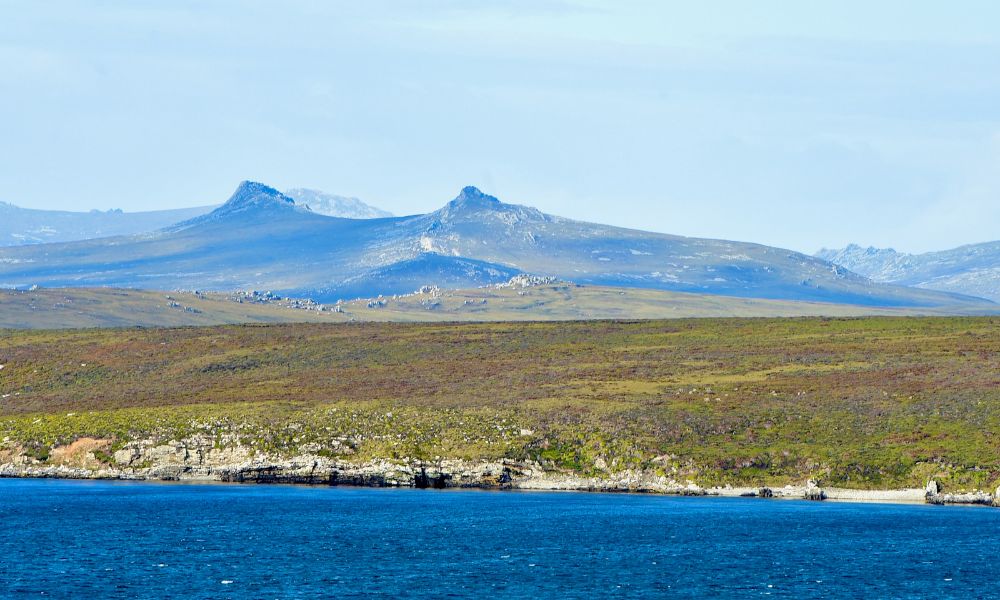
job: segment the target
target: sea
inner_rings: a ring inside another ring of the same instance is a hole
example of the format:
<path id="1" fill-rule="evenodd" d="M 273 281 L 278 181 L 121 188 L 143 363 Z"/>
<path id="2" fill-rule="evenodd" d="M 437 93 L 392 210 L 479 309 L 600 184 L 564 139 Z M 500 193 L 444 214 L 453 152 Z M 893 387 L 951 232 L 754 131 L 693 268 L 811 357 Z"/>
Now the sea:
<path id="1" fill-rule="evenodd" d="M 389 489 L 295 486 L 0 479 L 0 598 L 370 598 L 675 598 L 700 597 L 855 598 L 983 598 L 1000 596 L 1000 562 L 997 558 L 1000 508 L 666 496 L 647 494 Z"/>

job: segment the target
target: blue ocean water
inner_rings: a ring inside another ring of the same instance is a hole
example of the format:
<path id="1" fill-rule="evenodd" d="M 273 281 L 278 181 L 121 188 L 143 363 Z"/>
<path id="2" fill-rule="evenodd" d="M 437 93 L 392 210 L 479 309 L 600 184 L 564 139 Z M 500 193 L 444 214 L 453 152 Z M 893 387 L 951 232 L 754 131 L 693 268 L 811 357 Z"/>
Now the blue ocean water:
<path id="1" fill-rule="evenodd" d="M 657 497 L 653 495 L 335 488 L 251 485 L 212 485 L 26 480 L 0 480 L 0 598 L 157 598 L 474 597 L 665 597 L 718 596 L 915 598 L 984 597 L 995 595 L 1000 569 L 996 556 L 1000 509 L 743 499 Z"/>

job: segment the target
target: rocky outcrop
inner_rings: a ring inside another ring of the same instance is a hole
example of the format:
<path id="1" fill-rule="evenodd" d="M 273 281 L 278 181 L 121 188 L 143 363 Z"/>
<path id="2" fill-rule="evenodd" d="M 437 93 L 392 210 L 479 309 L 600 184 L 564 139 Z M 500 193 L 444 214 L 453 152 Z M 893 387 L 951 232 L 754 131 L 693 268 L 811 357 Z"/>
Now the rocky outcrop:
<path id="1" fill-rule="evenodd" d="M 198 434 L 183 439 L 163 442 L 150 439 L 130 442 L 110 454 L 110 440 L 91 440 L 53 449 L 52 454 L 62 460 L 57 464 L 33 458 L 22 448 L 8 448 L 0 458 L 0 477 L 25 477 L 100 478 L 339 485 L 388 486 L 427 488 L 463 487 L 611 491 L 647 491 L 704 494 L 704 490 L 689 481 L 682 485 L 668 478 L 639 471 L 628 471 L 601 477 L 589 477 L 549 471 L 535 462 L 446 460 L 430 461 L 415 459 L 361 461 L 353 459 L 350 448 L 332 448 L 339 454 L 329 457 L 330 449 L 305 444 L 299 453 L 290 456 L 260 452 L 241 444 L 235 436 L 213 436 Z"/>
<path id="2" fill-rule="evenodd" d="M 951 493 L 941 493 L 927 496 L 927 503 L 942 505 L 947 504 L 962 504 L 983 505 L 990 506 L 994 505 L 994 497 L 987 493 L 980 491 L 972 491 L 974 492 Z"/>
<path id="3" fill-rule="evenodd" d="M 827 498 L 826 494 L 822 488 L 818 487 L 815 481 L 809 480 L 807 483 L 803 496 L 806 500 L 815 500 L 819 501 Z"/>
<path id="4" fill-rule="evenodd" d="M 762 498 L 865 501 L 924 501 L 934 504 L 995 504 L 1000 495 L 978 492 L 943 493 L 935 480 L 923 488 L 896 490 L 857 490 L 821 487 L 810 479 L 805 485 L 776 487 L 702 487 L 691 481 L 680 481 L 644 470 L 628 470 L 591 476 L 548 469 L 539 463 L 528 461 L 494 460 L 473 461 L 450 459 L 430 461 L 413 458 L 357 460 L 348 446 L 320 448 L 317 444 L 303 444 L 294 455 L 262 452 L 242 444 L 236 436 L 196 434 L 180 440 L 160 441 L 149 439 L 132 441 L 113 451 L 113 440 L 86 438 L 52 449 L 44 460 L 26 449 L 6 442 L 0 445 L 0 477 L 214 481 L 242 483 L 285 483 L 382 487 L 451 488 L 649 492 L 693 496 L 757 497 Z"/>
<path id="5" fill-rule="evenodd" d="M 304 444 L 294 455 L 261 452 L 240 443 L 238 436 L 197 434 L 180 440 L 160 441 L 149 439 L 132 441 L 112 451 L 111 440 L 88 440 L 52 450 L 52 455 L 61 457 L 59 465 L 31 457 L 23 448 L 8 448 L 0 459 L 0 476 L 19 477 L 103 478 L 264 483 L 296 483 L 322 485 L 390 486 L 428 488 L 473 487 L 499 489 L 612 491 L 652 492 L 695 496 L 756 494 L 758 489 L 726 488 L 703 488 L 691 481 L 678 481 L 670 477 L 643 470 L 626 470 L 591 476 L 552 470 L 532 461 L 471 461 L 448 459 L 431 461 L 404 458 L 399 460 L 376 459 L 364 461 L 354 458 L 349 447 L 321 448 L 317 445 Z M 800 487 L 798 492 L 786 492 L 789 497 L 803 495 Z"/>
<path id="6" fill-rule="evenodd" d="M 932 480 L 927 484 L 925 498 L 927 503 L 940 505 L 951 504 L 983 505 L 992 506 L 995 502 L 995 497 L 985 492 L 979 490 L 971 491 L 964 491 L 952 493 L 944 493 L 936 481 Z M 1000 493 L 1000 487 L 997 492 Z"/>

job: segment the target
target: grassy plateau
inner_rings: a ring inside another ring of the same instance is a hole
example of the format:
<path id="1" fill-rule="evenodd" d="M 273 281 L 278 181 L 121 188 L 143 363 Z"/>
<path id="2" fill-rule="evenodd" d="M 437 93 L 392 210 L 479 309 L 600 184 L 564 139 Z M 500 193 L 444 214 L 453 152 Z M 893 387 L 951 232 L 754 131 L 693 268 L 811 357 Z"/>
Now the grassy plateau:
<path id="1" fill-rule="evenodd" d="M 310 323 L 142 329 L 0 330 L 0 439 L 27 447 L 43 462 L 51 449 L 85 437 L 113 439 L 116 447 L 136 438 L 175 439 L 194 432 L 231 436 L 262 451 L 292 454 L 308 444 L 322 452 L 351 459 L 446 458 L 536 460 L 549 467 L 584 474 L 643 469 L 689 478 L 701 484 L 777 484 L 813 478 L 826 485 L 861 488 L 920 486 L 931 476 L 955 486 L 987 488 L 1000 481 L 1000 319 L 993 317 L 800 318 L 702 319 L 496 323 Z"/>

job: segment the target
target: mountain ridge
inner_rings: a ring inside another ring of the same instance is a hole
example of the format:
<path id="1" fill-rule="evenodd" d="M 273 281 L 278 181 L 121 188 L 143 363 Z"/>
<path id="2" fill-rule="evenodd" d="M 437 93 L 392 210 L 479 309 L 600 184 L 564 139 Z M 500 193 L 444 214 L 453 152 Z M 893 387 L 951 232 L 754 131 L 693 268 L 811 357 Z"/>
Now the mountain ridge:
<path id="1" fill-rule="evenodd" d="M 368 204 L 355 197 L 341 196 L 324 192 L 320 190 L 305 188 L 295 188 L 284 191 L 285 195 L 295 200 L 296 204 L 308 206 L 314 212 L 328 216 L 359 219 L 382 218 L 392 217 L 393 214 L 380 208 Z"/>
<path id="2" fill-rule="evenodd" d="M 854 243 L 840 249 L 822 249 L 814 255 L 866 276 L 876 281 L 983 297 L 995 301 L 1000 301 L 1000 240 L 966 245 L 946 250 L 915 254 L 899 252 L 891 248 L 863 247 Z"/>
<path id="3" fill-rule="evenodd" d="M 351 296 L 376 296 L 416 284 L 421 277 L 433 275 L 454 288 L 471 287 L 519 273 L 551 276 L 581 284 L 634 287 L 744 297 L 843 303 L 874 306 L 937 306 L 986 302 L 965 296 L 880 284 L 818 258 L 752 243 L 694 238 L 626 229 L 551 216 L 529 206 L 508 204 L 469 185 L 440 209 L 427 214 L 364 220 L 334 218 L 310 212 L 270 186 L 248 182 L 241 184 L 228 202 L 214 212 L 180 226 L 145 235 L 0 250 L 0 285 L 95 286 L 209 290 L 264 289 L 325 301 Z"/>

